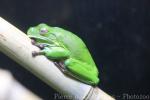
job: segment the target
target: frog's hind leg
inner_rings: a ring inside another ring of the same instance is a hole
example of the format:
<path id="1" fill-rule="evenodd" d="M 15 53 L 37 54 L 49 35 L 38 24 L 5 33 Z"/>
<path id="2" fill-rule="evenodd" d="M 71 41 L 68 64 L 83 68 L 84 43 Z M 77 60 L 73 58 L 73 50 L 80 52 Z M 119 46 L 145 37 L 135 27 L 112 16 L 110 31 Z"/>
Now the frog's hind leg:
<path id="1" fill-rule="evenodd" d="M 95 68 L 91 68 L 93 67 L 89 65 L 78 60 L 77 60 L 70 58 L 71 59 L 67 59 L 65 62 L 66 69 L 73 74 L 75 78 L 79 80 L 88 84 L 90 84 L 94 85 L 98 84 L 99 80 L 99 79 L 95 70 Z"/>

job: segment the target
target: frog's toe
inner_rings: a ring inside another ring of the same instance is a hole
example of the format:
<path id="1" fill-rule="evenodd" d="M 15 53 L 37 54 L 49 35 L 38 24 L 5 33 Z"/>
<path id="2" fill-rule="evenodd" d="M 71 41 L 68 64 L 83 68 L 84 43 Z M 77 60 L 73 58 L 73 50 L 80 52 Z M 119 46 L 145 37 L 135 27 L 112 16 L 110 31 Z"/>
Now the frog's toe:
<path id="1" fill-rule="evenodd" d="M 36 51 L 32 51 L 32 56 L 34 57 L 38 55 L 39 53 Z"/>
<path id="2" fill-rule="evenodd" d="M 43 44 L 41 44 L 37 46 L 41 49 L 44 49 L 45 45 Z"/>
<path id="3" fill-rule="evenodd" d="M 36 42 L 34 41 L 36 40 L 31 38 L 31 42 L 34 46 Z"/>

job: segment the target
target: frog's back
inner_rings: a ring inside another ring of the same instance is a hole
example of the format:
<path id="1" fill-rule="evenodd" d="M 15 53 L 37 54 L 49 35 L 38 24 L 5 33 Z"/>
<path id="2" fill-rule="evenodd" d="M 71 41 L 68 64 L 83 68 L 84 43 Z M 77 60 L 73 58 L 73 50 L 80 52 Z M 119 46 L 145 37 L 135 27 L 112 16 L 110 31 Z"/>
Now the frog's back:
<path id="1" fill-rule="evenodd" d="M 63 43 L 68 50 L 71 51 L 71 57 L 83 62 L 87 62 L 85 63 L 92 65 L 90 66 L 96 67 L 96 66 L 92 58 L 92 56 L 91 56 L 89 51 L 84 43 L 79 37 L 72 33 L 61 28 L 55 27 L 54 28 L 53 33 L 55 34 L 61 43 Z"/>

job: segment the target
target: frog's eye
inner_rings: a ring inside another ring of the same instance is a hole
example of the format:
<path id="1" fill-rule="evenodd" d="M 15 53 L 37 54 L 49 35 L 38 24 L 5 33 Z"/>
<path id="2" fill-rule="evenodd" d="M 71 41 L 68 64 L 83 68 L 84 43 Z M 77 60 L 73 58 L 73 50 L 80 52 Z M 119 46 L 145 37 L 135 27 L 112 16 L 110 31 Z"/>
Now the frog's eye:
<path id="1" fill-rule="evenodd" d="M 41 28 L 40 30 L 40 34 L 43 35 L 47 33 L 49 31 L 45 28 Z"/>

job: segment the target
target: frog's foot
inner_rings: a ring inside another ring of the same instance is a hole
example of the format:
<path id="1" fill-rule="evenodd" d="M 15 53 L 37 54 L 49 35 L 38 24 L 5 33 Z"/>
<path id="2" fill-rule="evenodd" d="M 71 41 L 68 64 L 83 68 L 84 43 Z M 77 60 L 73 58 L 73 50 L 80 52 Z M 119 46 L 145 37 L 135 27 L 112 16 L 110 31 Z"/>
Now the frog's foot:
<path id="1" fill-rule="evenodd" d="M 42 50 L 49 45 L 46 44 L 33 44 Z"/>
<path id="2" fill-rule="evenodd" d="M 54 61 L 54 63 L 60 70 L 61 71 L 64 73 L 68 72 L 67 71 L 65 67 L 64 62 L 58 61 Z"/>
<path id="3" fill-rule="evenodd" d="M 47 44 L 35 44 L 35 46 L 39 47 L 41 50 L 45 48 L 46 46 L 47 48 Z"/>
<path id="4" fill-rule="evenodd" d="M 39 55 L 44 55 L 44 52 L 40 51 L 32 51 L 32 56 L 35 57 Z"/>
<path id="5" fill-rule="evenodd" d="M 48 46 L 47 44 L 36 44 L 36 43 L 35 39 L 31 38 L 31 42 L 33 46 L 34 45 L 40 48 L 41 50 Z"/>

